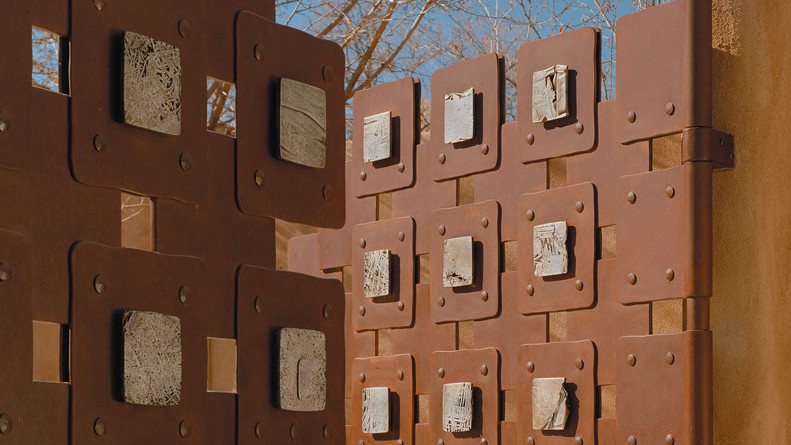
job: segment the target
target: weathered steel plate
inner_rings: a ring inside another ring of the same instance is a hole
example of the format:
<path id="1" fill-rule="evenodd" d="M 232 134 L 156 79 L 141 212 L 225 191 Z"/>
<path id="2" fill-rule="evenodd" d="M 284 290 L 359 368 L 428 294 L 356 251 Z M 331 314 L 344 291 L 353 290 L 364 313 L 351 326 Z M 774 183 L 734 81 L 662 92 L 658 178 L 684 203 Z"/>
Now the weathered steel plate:
<path id="1" fill-rule="evenodd" d="M 520 296 L 517 302 L 517 309 L 524 314 L 569 310 L 590 307 L 594 302 L 596 293 L 595 272 L 595 226 L 596 206 L 594 196 L 594 186 L 589 183 L 581 184 L 524 195 L 519 199 L 517 212 L 519 218 L 517 255 L 518 259 Z M 534 277 L 533 248 L 533 226 L 559 221 L 565 221 L 568 226 L 567 248 L 568 252 L 568 272 L 562 275 L 543 277 Z M 533 220 L 529 217 L 532 210 Z"/>
<path id="2" fill-rule="evenodd" d="M 500 423 L 500 445 L 518 445 L 518 422 L 514 421 L 504 421 Z"/>
<path id="3" fill-rule="evenodd" d="M 336 280 L 322 279 L 286 271 L 277 271 L 243 265 L 238 276 L 237 336 L 239 361 L 238 370 L 238 440 L 241 445 L 259 443 L 322 443 L 339 445 L 344 443 L 344 329 L 342 315 L 345 307 L 342 285 Z M 276 330 L 283 327 L 318 330 L 325 334 L 327 363 L 326 372 L 326 409 L 319 412 L 296 412 L 280 410 L 275 405 L 277 384 L 274 342 Z"/>
<path id="4" fill-rule="evenodd" d="M 520 349 L 518 369 L 519 374 L 518 401 L 517 405 L 519 422 L 519 443 L 530 443 L 530 437 L 536 445 L 555 444 L 595 443 L 596 405 L 596 352 L 592 341 L 566 342 L 523 345 Z M 566 379 L 564 387 L 568 393 L 570 410 L 565 429 L 561 431 L 545 431 L 532 429 L 532 385 L 535 378 L 561 377 Z"/>
<path id="5" fill-rule="evenodd" d="M 318 39 L 298 30 L 280 25 L 249 12 L 240 12 L 237 17 L 236 29 L 237 107 L 237 197 L 240 208 L 246 213 L 273 217 L 316 226 L 338 228 L 344 226 L 345 198 L 344 161 L 345 157 L 344 112 L 344 55 L 340 47 L 335 43 Z M 326 163 L 324 168 L 313 168 L 277 159 L 279 126 L 276 119 L 279 103 L 276 86 L 282 77 L 323 89 L 326 94 Z"/>
<path id="6" fill-rule="evenodd" d="M 499 224 L 500 207 L 496 200 L 462 206 L 436 210 L 432 213 L 431 220 L 430 278 L 431 288 L 431 318 L 436 323 L 450 321 L 473 320 L 489 318 L 497 315 L 499 308 L 500 267 Z M 443 284 L 443 256 L 445 240 L 464 236 L 472 236 L 474 245 L 473 266 L 473 285 L 446 289 Z"/>
<path id="7" fill-rule="evenodd" d="M 352 314 L 353 310 L 351 293 L 345 293 L 345 318 L 344 324 L 345 346 L 345 396 L 349 398 L 351 393 L 352 363 L 353 359 L 372 357 L 376 355 L 376 331 L 357 332 L 352 328 Z"/>
<path id="8" fill-rule="evenodd" d="M 671 443 L 675 445 L 712 444 L 712 335 L 710 331 L 688 331 L 679 334 L 627 337 L 619 340 L 616 391 L 617 417 L 617 443 L 627 443 L 631 436 L 640 444 L 662 444 Z"/>
<path id="9" fill-rule="evenodd" d="M 504 121 L 503 97 L 504 93 L 503 76 L 503 57 L 497 54 L 491 53 L 479 57 L 458 62 L 450 66 L 436 70 L 431 76 L 431 99 L 432 121 L 436 123 L 432 131 L 430 146 L 432 154 L 430 158 L 431 176 L 434 180 L 443 180 L 494 169 L 498 165 L 500 152 L 500 126 Z M 474 126 L 473 139 L 466 142 L 451 144 L 444 143 L 444 134 L 445 98 L 446 94 L 460 93 L 470 88 L 474 88 Z"/>
<path id="10" fill-rule="evenodd" d="M 419 138 L 419 116 L 417 109 L 420 103 L 420 80 L 413 78 L 406 78 L 390 82 L 357 92 L 354 97 L 354 111 L 352 143 L 352 161 L 355 167 L 354 174 L 348 177 L 355 196 L 365 196 L 408 187 L 414 184 L 415 170 L 415 151 Z M 392 157 L 370 163 L 364 162 L 363 154 L 364 136 L 364 118 L 387 111 L 391 112 L 391 143 Z"/>
<path id="11" fill-rule="evenodd" d="M 207 63 L 208 75 L 220 79 L 231 82 L 235 82 L 235 41 L 236 35 L 235 31 L 236 17 L 241 11 L 251 12 L 270 20 L 275 21 L 275 2 L 271 0 L 206 0 L 207 8 L 212 19 L 212 26 L 208 27 L 206 40 L 208 56 Z M 192 31 L 191 24 L 188 24 L 188 32 Z"/>
<path id="12" fill-rule="evenodd" d="M 19 171 L 24 167 L 27 150 L 30 140 L 31 69 L 32 63 L 31 53 L 22 49 L 31 47 L 31 2 L 27 0 L 13 0 L 3 6 L 4 11 L 0 19 L 0 37 L 5 47 L 16 49 L 5 51 L 0 61 L 0 167 Z"/>
<path id="13" fill-rule="evenodd" d="M 324 272 L 319 268 L 318 255 L 318 233 L 311 234 L 293 237 L 288 240 L 287 251 L 288 249 L 288 270 L 294 272 L 310 275 L 320 278 L 331 278 L 343 281 L 342 271 Z"/>
<path id="14" fill-rule="evenodd" d="M 599 99 L 599 44 L 600 34 L 597 28 L 588 27 L 565 32 L 559 35 L 543 39 L 530 41 L 521 46 L 518 51 L 517 83 L 519 87 L 517 93 L 519 98 L 517 105 L 518 125 L 521 131 L 520 158 L 522 162 L 527 162 L 558 157 L 587 151 L 593 149 L 596 143 L 598 130 L 596 114 L 596 104 Z M 559 120 L 542 123 L 532 123 L 532 85 L 533 73 L 555 65 L 567 65 L 569 70 L 568 91 L 569 116 Z"/>

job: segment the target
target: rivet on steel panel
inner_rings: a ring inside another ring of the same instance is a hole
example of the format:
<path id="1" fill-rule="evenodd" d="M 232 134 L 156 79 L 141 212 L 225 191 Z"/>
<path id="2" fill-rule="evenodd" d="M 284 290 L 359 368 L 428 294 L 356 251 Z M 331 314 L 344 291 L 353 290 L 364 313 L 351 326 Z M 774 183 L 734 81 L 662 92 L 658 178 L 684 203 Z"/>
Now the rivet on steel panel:
<path id="1" fill-rule="evenodd" d="M 445 298 L 443 297 L 439 297 L 438 299 L 438 303 L 440 307 L 443 307 L 445 304 Z"/>
<path id="2" fill-rule="evenodd" d="M 366 312 L 366 310 L 364 306 L 360 306 L 359 308 L 359 312 L 360 316 L 365 316 Z"/>
<path id="3" fill-rule="evenodd" d="M 629 111 L 627 114 L 627 122 L 632 123 L 634 123 L 636 120 L 636 113 L 632 111 Z"/>
<path id="4" fill-rule="evenodd" d="M 255 425 L 254 429 L 254 433 L 257 438 L 261 438 L 263 435 L 263 426 L 261 422 L 257 422 Z"/>
<path id="5" fill-rule="evenodd" d="M 444 445 L 444 441 L 443 439 L 439 439 L 437 443 L 437 445 Z"/>
<path id="6" fill-rule="evenodd" d="M 405 171 L 405 166 L 402 162 L 397 165 L 397 170 L 402 173 Z"/>
<path id="7" fill-rule="evenodd" d="M 581 201 L 577 201 L 575 205 L 575 208 L 578 213 L 582 213 L 584 209 L 584 205 Z"/>
<path id="8" fill-rule="evenodd" d="M 637 278 L 635 274 L 634 273 L 630 273 L 627 275 L 627 279 L 630 285 L 635 285 L 637 281 Z"/>
<path id="9" fill-rule="evenodd" d="M 480 373 L 485 376 L 488 374 L 488 368 L 486 364 L 483 364 L 480 368 Z"/>
<path id="10" fill-rule="evenodd" d="M 96 418 L 93 426 L 94 432 L 97 436 L 101 436 L 105 435 L 106 431 L 106 427 L 105 423 L 102 418 Z"/>
<path id="11" fill-rule="evenodd" d="M 575 445 L 582 445 L 583 443 L 583 439 L 581 437 L 577 436 L 576 438 L 575 436 L 575 442 L 574 440 Z"/>
<path id="12" fill-rule="evenodd" d="M 186 153 L 182 153 L 179 157 L 179 164 L 182 171 L 186 172 L 190 170 L 192 166 L 192 162 L 190 156 Z"/>
<path id="13" fill-rule="evenodd" d="M 189 20 L 187 19 L 181 19 L 178 24 L 178 30 L 180 35 L 185 38 L 188 37 L 191 29 L 191 24 Z"/>
<path id="14" fill-rule="evenodd" d="M 397 444 L 398 445 L 404 445 L 404 443 L 402 439 L 398 439 Z"/>
<path id="15" fill-rule="evenodd" d="M 98 11 L 102 11 L 104 8 L 104 2 L 101 0 L 94 0 L 94 6 Z"/>
<path id="16" fill-rule="evenodd" d="M 483 155 L 487 155 L 489 151 L 489 147 L 487 144 L 483 144 L 481 147 L 481 152 Z"/>
<path id="17" fill-rule="evenodd" d="M 529 145 L 533 145 L 535 141 L 535 136 L 532 134 L 528 134 L 526 140 L 528 144 Z"/>
<path id="18" fill-rule="evenodd" d="M 668 352 L 665 356 L 665 360 L 667 364 L 672 365 L 674 362 L 675 358 L 673 353 L 672 352 Z"/>
<path id="19" fill-rule="evenodd" d="M 532 361 L 528 361 L 526 368 L 527 368 L 528 372 L 532 373 L 535 370 L 535 366 L 533 362 Z"/>
<path id="20" fill-rule="evenodd" d="M 444 164 L 446 160 L 446 157 L 444 153 L 441 153 L 438 157 L 438 161 L 440 164 Z"/>
<path id="21" fill-rule="evenodd" d="M 256 45 L 255 43 L 253 54 L 255 59 L 259 62 L 263 60 L 263 51 L 261 46 L 262 45 L 257 43 Z"/>
<path id="22" fill-rule="evenodd" d="M 632 367 L 636 365 L 636 356 L 635 356 L 632 354 L 628 354 L 627 357 L 626 364 Z"/>
<path id="23" fill-rule="evenodd" d="M 401 301 L 400 300 L 397 304 L 397 308 L 399 311 L 403 311 L 405 307 L 404 303 Z"/>
<path id="24" fill-rule="evenodd" d="M 191 293 L 189 288 L 187 286 L 183 286 L 179 289 L 178 298 L 180 303 L 185 304 L 188 300 Z"/>
<path id="25" fill-rule="evenodd" d="M 189 424 L 186 420 L 182 420 L 179 424 L 179 433 L 180 437 L 185 438 L 189 436 L 190 434 L 190 429 Z"/>
<path id="26" fill-rule="evenodd" d="M 440 378 L 444 378 L 445 374 L 445 372 L 444 368 L 440 368 L 437 370 L 437 374 Z"/>
<path id="27" fill-rule="evenodd" d="M 325 82 L 329 83 L 333 81 L 334 77 L 334 73 L 333 68 L 329 65 L 325 65 L 322 69 L 322 77 Z"/>
<path id="28" fill-rule="evenodd" d="M 528 285 L 526 289 L 526 293 L 530 296 L 532 296 L 534 293 L 534 286 L 532 285 Z"/>
<path id="29" fill-rule="evenodd" d="M 100 275 L 96 275 L 93 281 L 94 289 L 96 293 L 100 294 L 104 292 L 106 286 L 103 279 Z"/>
<path id="30" fill-rule="evenodd" d="M 260 296 L 256 296 L 254 303 L 254 308 L 255 312 L 260 313 L 262 313 L 263 309 L 263 302 Z"/>
<path id="31" fill-rule="evenodd" d="M 481 445 L 488 445 L 488 443 L 487 439 L 483 438 L 481 438 Z"/>
<path id="32" fill-rule="evenodd" d="M 5 414 L 0 414 L 0 435 L 4 435 L 9 434 L 12 428 L 12 422 L 10 416 L 9 416 Z"/>
<path id="33" fill-rule="evenodd" d="M 528 445 L 535 445 L 535 441 L 533 437 L 528 437 L 527 442 Z"/>
<path id="34" fill-rule="evenodd" d="M 438 228 L 438 231 L 439 235 L 444 235 L 446 230 L 444 225 L 440 225 Z"/>
<path id="35" fill-rule="evenodd" d="M 404 379 L 404 372 L 401 370 L 397 370 L 396 374 L 399 381 Z"/>
<path id="36" fill-rule="evenodd" d="M 102 135 L 98 134 L 97 133 L 94 137 L 93 142 L 94 148 L 97 152 L 101 152 L 105 150 L 106 148 L 106 143 Z"/>
<path id="37" fill-rule="evenodd" d="M 257 187 L 262 187 L 264 183 L 264 173 L 260 170 L 256 170 L 254 174 L 254 181 Z"/>
<path id="38" fill-rule="evenodd" d="M 532 209 L 528 209 L 526 213 L 526 216 L 529 221 L 533 221 L 535 217 L 535 214 L 533 210 Z"/>
<path id="39" fill-rule="evenodd" d="M 330 184 L 325 184 L 322 189 L 322 195 L 325 202 L 329 202 L 333 200 L 335 196 L 335 192 L 334 187 Z"/>
<path id="40" fill-rule="evenodd" d="M 627 195 L 627 200 L 630 204 L 634 204 L 636 201 L 636 195 L 635 193 L 630 191 Z"/>
<path id="41" fill-rule="evenodd" d="M 675 190 L 673 186 L 668 185 L 665 190 L 666 194 L 669 198 L 673 198 L 675 194 Z"/>
<path id="42" fill-rule="evenodd" d="M 10 280 L 12 276 L 13 275 L 12 270 L 8 264 L 4 263 L 0 263 L 0 281 L 4 282 Z"/>
<path id="43" fill-rule="evenodd" d="M 675 441 L 674 442 L 674 437 L 672 434 L 668 434 L 667 436 L 666 434 L 665 443 L 667 445 L 673 445 Z"/>
<path id="44" fill-rule="evenodd" d="M 576 369 L 581 370 L 584 368 L 584 362 L 581 358 L 577 358 L 576 360 L 575 358 L 575 365 Z"/>
<path id="45" fill-rule="evenodd" d="M 575 130 L 577 134 L 582 134 L 584 130 L 584 125 L 581 123 L 577 123 L 575 126 Z"/>
<path id="46" fill-rule="evenodd" d="M 488 298 L 489 296 L 487 291 L 482 291 L 481 293 L 481 297 L 482 301 L 488 301 Z"/>
<path id="47" fill-rule="evenodd" d="M 668 116 L 672 116 L 675 112 L 675 105 L 672 103 L 667 103 L 665 107 L 665 111 Z"/>
<path id="48" fill-rule="evenodd" d="M 325 320 L 327 320 L 331 319 L 334 315 L 334 309 L 331 305 L 327 304 L 323 306 L 323 316 Z"/>
<path id="49" fill-rule="evenodd" d="M 361 238 L 359 242 L 359 243 L 360 248 L 365 248 L 366 244 L 366 240 L 363 238 Z"/>
<path id="50" fill-rule="evenodd" d="M 360 373 L 358 377 L 359 381 L 362 383 L 364 383 L 366 379 L 366 377 L 364 373 Z"/>
<path id="51" fill-rule="evenodd" d="M 363 171 L 361 173 L 360 171 L 359 177 L 361 181 L 365 181 L 367 178 L 367 173 Z"/>
<path id="52" fill-rule="evenodd" d="M 665 272 L 665 277 L 667 281 L 672 281 L 674 278 L 674 270 L 670 268 L 668 268 Z"/>
<path id="53" fill-rule="evenodd" d="M 324 424 L 322 431 L 323 436 L 325 439 L 329 439 L 331 435 L 331 428 L 329 424 Z"/>
<path id="54" fill-rule="evenodd" d="M 0 132 L 5 132 L 8 128 L 8 124 L 4 121 L 0 121 Z"/>
<path id="55" fill-rule="evenodd" d="M 296 423 L 292 423 L 290 427 L 290 436 L 293 440 L 294 439 L 297 437 L 297 425 Z"/>
<path id="56" fill-rule="evenodd" d="M 583 282 L 580 280 L 576 280 L 575 285 L 575 289 L 578 291 L 582 291 L 583 287 Z"/>
<path id="57" fill-rule="evenodd" d="M 397 239 L 401 242 L 403 242 L 405 240 L 405 236 L 404 232 L 400 231 L 399 231 L 397 235 Z"/>
<path id="58" fill-rule="evenodd" d="M 637 443 L 636 438 L 633 436 L 629 436 L 627 439 L 627 444 L 630 445 L 636 445 Z"/>
<path id="59" fill-rule="evenodd" d="M 483 217 L 480 222 L 482 227 L 485 228 L 487 228 L 489 224 L 488 218 L 487 217 Z"/>

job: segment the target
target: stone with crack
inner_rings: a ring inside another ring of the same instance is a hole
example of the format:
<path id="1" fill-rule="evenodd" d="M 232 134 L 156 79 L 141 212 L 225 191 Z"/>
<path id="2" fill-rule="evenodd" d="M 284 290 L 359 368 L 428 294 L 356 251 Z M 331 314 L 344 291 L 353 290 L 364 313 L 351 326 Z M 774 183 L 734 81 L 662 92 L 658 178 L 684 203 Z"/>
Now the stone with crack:
<path id="1" fill-rule="evenodd" d="M 364 262 L 363 281 L 364 294 L 366 298 L 375 298 L 389 295 L 391 284 L 391 276 L 390 272 L 391 260 L 391 252 L 387 249 L 379 249 L 381 250 L 367 251 L 364 254 Z"/>
<path id="2" fill-rule="evenodd" d="M 564 387 L 565 378 L 535 378 L 532 383 L 532 419 L 533 429 L 558 431 L 564 430 L 569 413 L 568 394 Z"/>
<path id="3" fill-rule="evenodd" d="M 564 118 L 569 115 L 568 104 L 568 67 L 565 65 L 555 65 L 533 73 L 532 102 L 532 119 L 533 123 L 538 123 L 547 122 Z"/>
<path id="4" fill-rule="evenodd" d="M 474 245 L 472 236 L 466 236 L 444 240 L 443 265 L 443 286 L 451 288 L 469 286 L 473 284 L 474 280 Z"/>
<path id="5" fill-rule="evenodd" d="M 474 89 L 470 88 L 462 93 L 456 93 L 446 94 L 444 104 L 444 143 L 450 144 L 468 141 L 473 139 L 474 135 Z"/>
<path id="6" fill-rule="evenodd" d="M 282 160 L 312 168 L 324 168 L 326 161 L 326 135 L 327 131 L 326 102 L 326 93 L 323 89 L 291 79 L 283 78 L 280 82 L 279 127 L 279 147 L 278 156 Z"/>
<path id="7" fill-rule="evenodd" d="M 567 222 L 563 221 L 537 225 L 533 227 L 533 246 L 534 268 L 534 276 L 541 277 L 553 276 L 566 274 L 568 270 L 568 253 L 566 244 L 568 232 Z"/>
<path id="8" fill-rule="evenodd" d="M 389 432 L 389 413 L 390 409 L 389 406 L 390 392 L 388 387 L 369 387 L 362 390 L 362 415 L 361 424 L 362 432 L 368 434 L 382 434 Z"/>
<path id="9" fill-rule="evenodd" d="M 443 384 L 443 397 L 442 404 L 443 423 L 442 427 L 444 432 L 468 432 L 472 430 L 473 406 L 473 385 L 469 382 L 461 382 L 457 383 Z"/>

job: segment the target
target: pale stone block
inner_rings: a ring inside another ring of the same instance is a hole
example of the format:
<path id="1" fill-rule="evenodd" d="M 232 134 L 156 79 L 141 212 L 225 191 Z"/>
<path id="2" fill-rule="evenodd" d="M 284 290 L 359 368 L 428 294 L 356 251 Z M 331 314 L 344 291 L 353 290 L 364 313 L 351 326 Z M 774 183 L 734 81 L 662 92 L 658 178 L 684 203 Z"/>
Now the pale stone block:
<path id="1" fill-rule="evenodd" d="M 391 113 L 389 111 L 370 116 L 364 117 L 364 131 L 363 156 L 364 162 L 373 162 L 386 159 L 392 156 L 391 141 Z"/>
<path id="2" fill-rule="evenodd" d="M 465 236 L 446 240 L 444 243 L 443 268 L 443 283 L 444 287 L 460 287 L 473 285 L 474 257 L 473 240 L 471 236 Z"/>
<path id="3" fill-rule="evenodd" d="M 159 313 L 138 311 L 125 311 L 122 315 L 122 331 L 124 356 L 123 375 L 123 396 L 126 403 L 139 405 L 162 406 L 179 405 L 181 396 L 182 366 L 181 324 L 179 317 Z"/>
<path id="4" fill-rule="evenodd" d="M 314 168 L 324 168 L 326 160 L 326 94 L 323 89 L 290 79 L 284 78 L 280 80 L 279 132 L 279 159 Z"/>
<path id="5" fill-rule="evenodd" d="M 363 388 L 362 395 L 362 417 L 361 422 L 362 428 L 362 432 L 368 434 L 378 434 L 387 433 L 390 428 L 389 414 L 390 410 L 389 404 L 390 396 L 389 388 L 385 387 L 370 387 L 368 388 Z"/>
<path id="6" fill-rule="evenodd" d="M 444 143 L 449 144 L 472 140 L 474 136 L 474 90 L 471 88 L 461 93 L 453 93 L 445 95 L 444 121 Z"/>
<path id="7" fill-rule="evenodd" d="M 391 284 L 390 268 L 391 262 L 391 251 L 386 249 L 381 250 L 369 251 L 364 252 L 364 282 L 363 284 L 365 297 L 370 298 L 380 297 L 389 295 Z"/>
<path id="8" fill-rule="evenodd" d="M 542 277 L 560 275 L 567 273 L 568 269 L 568 253 L 566 244 L 568 231 L 567 224 L 565 221 L 533 226 L 533 238 L 534 274 L 537 277 Z"/>
<path id="9" fill-rule="evenodd" d="M 323 332 L 308 329 L 288 328 L 283 328 L 278 331 L 279 361 L 279 407 L 284 410 L 293 411 L 309 412 L 324 411 L 326 403 L 326 340 Z"/>
<path id="10" fill-rule="evenodd" d="M 181 67 L 180 50 L 176 47 L 158 40 L 128 31 L 123 33 L 123 114 L 125 123 L 157 132 L 179 136 L 181 128 Z"/>
<path id="11" fill-rule="evenodd" d="M 469 432 L 472 428 L 473 406 L 473 387 L 471 382 L 460 382 L 462 383 L 443 384 L 443 404 L 442 408 L 443 418 L 443 431 L 448 432 Z"/>
<path id="12" fill-rule="evenodd" d="M 565 378 L 535 378 L 532 384 L 532 395 L 533 429 L 546 430 L 564 430 L 569 414 L 568 394 L 564 387 Z"/>
<path id="13" fill-rule="evenodd" d="M 568 116 L 568 67 L 565 65 L 556 65 L 533 73 L 532 103 L 532 122 L 539 123 L 561 119 Z"/>

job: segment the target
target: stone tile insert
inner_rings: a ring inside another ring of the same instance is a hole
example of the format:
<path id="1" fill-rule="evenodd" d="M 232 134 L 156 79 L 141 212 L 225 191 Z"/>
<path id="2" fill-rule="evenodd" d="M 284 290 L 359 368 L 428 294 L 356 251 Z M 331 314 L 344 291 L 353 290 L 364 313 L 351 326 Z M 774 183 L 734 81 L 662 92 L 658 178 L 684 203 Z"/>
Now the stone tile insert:
<path id="1" fill-rule="evenodd" d="M 326 403 L 326 341 L 324 332 L 314 330 L 294 328 L 283 328 L 278 331 L 279 367 L 279 407 L 284 410 L 291 411 L 309 412 L 324 411 Z"/>
<path id="2" fill-rule="evenodd" d="M 389 111 L 370 116 L 364 117 L 364 129 L 363 158 L 364 162 L 373 162 L 386 159 L 392 155 L 391 134 L 391 113 Z"/>
<path id="3" fill-rule="evenodd" d="M 123 35 L 123 107 L 124 123 L 153 131 L 171 135 L 181 135 L 181 65 L 180 50 L 176 47 L 150 37 L 127 31 Z"/>
<path id="4" fill-rule="evenodd" d="M 390 410 L 389 404 L 390 394 L 389 388 L 385 387 L 371 387 L 362 389 L 362 415 L 361 424 L 362 432 L 368 434 L 379 434 L 389 432 L 390 426 L 389 414 Z"/>
<path id="5" fill-rule="evenodd" d="M 469 432 L 472 428 L 473 404 L 472 391 L 473 385 L 469 382 L 461 382 L 459 383 L 443 384 L 443 391 L 442 409 L 443 417 L 443 431 L 448 432 Z"/>
<path id="6" fill-rule="evenodd" d="M 139 311 L 125 311 L 122 316 L 122 329 L 124 358 L 123 371 L 123 396 L 126 403 L 139 405 L 160 406 L 168 406 L 179 405 L 181 397 L 182 367 L 181 323 L 178 317 L 160 313 Z"/>
<path id="7" fill-rule="evenodd" d="M 472 140 L 474 136 L 474 90 L 471 88 L 461 93 L 445 94 L 444 124 L 444 143 L 449 144 Z"/>
<path id="8" fill-rule="evenodd" d="M 459 287 L 468 286 L 473 284 L 474 257 L 473 242 L 472 236 L 466 236 L 449 239 L 444 241 L 443 272 L 443 287 Z"/>
<path id="9" fill-rule="evenodd" d="M 532 104 L 532 122 L 537 123 L 546 122 L 564 118 L 568 116 L 568 67 L 565 65 L 556 65 L 533 73 Z"/>
<path id="10" fill-rule="evenodd" d="M 566 221 L 537 225 L 533 227 L 533 258 L 535 270 L 533 274 L 537 277 L 545 277 L 565 274 L 568 270 L 568 253 L 566 243 L 568 230 Z"/>
<path id="11" fill-rule="evenodd" d="M 391 264 L 391 251 L 388 249 L 380 249 L 382 250 L 366 251 L 364 254 L 364 280 L 363 284 L 365 298 L 371 298 L 380 297 L 389 295 L 391 284 L 390 268 Z"/>
<path id="12" fill-rule="evenodd" d="M 279 148 L 278 155 L 282 160 L 314 168 L 324 168 L 326 160 L 326 94 L 323 89 L 283 77 L 280 81 L 279 131 Z"/>
<path id="13" fill-rule="evenodd" d="M 535 378 L 532 383 L 532 397 L 533 429 L 546 430 L 564 430 L 569 413 L 569 409 L 568 394 L 564 387 L 565 378 Z"/>

